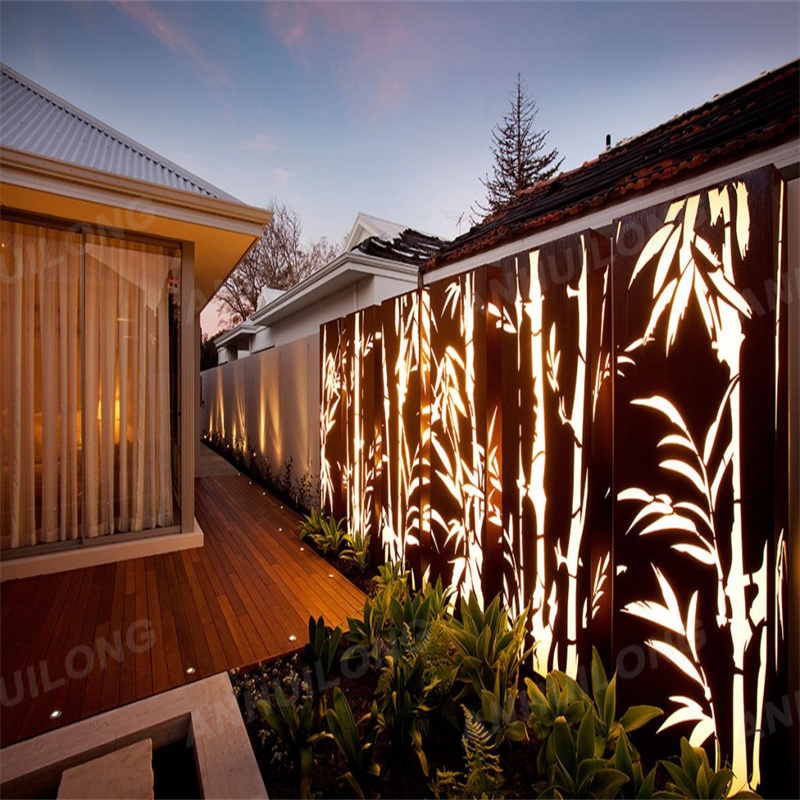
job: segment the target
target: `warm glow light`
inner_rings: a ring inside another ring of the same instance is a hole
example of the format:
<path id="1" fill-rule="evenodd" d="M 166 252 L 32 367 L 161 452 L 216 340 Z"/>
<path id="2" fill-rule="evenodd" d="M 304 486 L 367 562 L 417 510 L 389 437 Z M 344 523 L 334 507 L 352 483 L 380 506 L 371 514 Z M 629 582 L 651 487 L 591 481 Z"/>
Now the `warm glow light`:
<path id="1" fill-rule="evenodd" d="M 628 603 L 622 611 L 652 622 L 661 633 L 646 643 L 700 688 L 699 697 L 672 696 L 674 705 L 660 729 L 690 723 L 692 744 L 699 744 L 720 733 L 720 725 L 732 731 L 729 754 L 716 747 L 718 768 L 721 755 L 729 756 L 738 787 L 760 783 L 760 736 L 747 737 L 747 714 L 753 714 L 758 727 L 763 713 L 766 682 L 768 615 L 768 546 L 765 541 L 760 566 L 752 571 L 745 569 L 740 436 L 740 360 L 745 321 L 752 316 L 752 308 L 738 288 L 734 261 L 746 258 L 750 245 L 750 199 L 746 183 L 738 181 L 672 203 L 663 224 L 643 247 L 630 279 L 631 285 L 642 276 L 652 276 L 654 304 L 644 335 L 627 348 L 635 364 L 638 350 L 658 337 L 660 318 L 669 314 L 664 344 L 666 356 L 682 334 L 688 306 L 694 300 L 711 346 L 728 377 L 727 389 L 715 402 L 719 403 L 708 429 L 695 431 L 671 398 L 661 395 L 634 399 L 633 405 L 655 412 L 666 433 L 658 445 L 665 455 L 660 464 L 668 490 L 655 495 L 643 486 L 624 487 L 617 495 L 618 501 L 635 503 L 638 511 L 628 530 L 639 535 L 669 536 L 670 547 L 707 574 L 716 585 L 716 624 L 730 639 L 732 685 L 727 690 L 706 678 L 707 650 L 701 650 L 696 639 L 700 597 L 696 590 L 686 606 L 682 606 L 666 576 L 653 564 L 664 603 L 645 598 Z M 699 209 L 707 203 L 711 225 L 722 226 L 722 241 L 712 245 L 697 222 Z M 676 633 L 689 647 L 673 645 Z M 781 240 L 777 241 L 779 281 Z M 756 696 L 753 709 L 747 695 Z"/>
<path id="2" fill-rule="evenodd" d="M 784 231 L 778 224 L 770 227 L 778 263 L 770 266 L 766 287 L 775 325 L 775 369 L 761 387 L 748 386 L 743 404 L 741 360 L 752 370 L 752 329 L 769 345 L 757 351 L 771 355 L 773 344 L 762 320 L 753 319 L 757 292 L 750 286 L 751 246 L 766 239 L 750 229 L 773 221 L 746 177 L 658 207 L 657 223 L 613 274 L 605 258 L 613 244 L 596 233 L 574 234 L 502 263 L 503 297 L 484 297 L 486 268 L 460 274 L 383 303 L 380 328 L 373 324 L 377 310 L 357 312 L 321 328 L 321 497 L 327 514 L 343 508 L 351 529 L 378 534 L 385 560 L 412 565 L 416 578 L 443 575 L 460 594 L 500 589 L 510 613 L 519 614 L 528 606 L 533 668 L 542 673 L 558 668 L 577 678 L 594 641 L 616 650 L 627 634 L 680 679 L 672 695 L 662 692 L 665 715 L 660 728 L 682 733 L 697 747 L 718 740 L 717 767 L 729 758 L 740 788 L 760 783 L 761 729 L 772 665 L 785 656 L 786 531 L 769 520 L 747 540 L 742 509 L 747 507 L 741 440 L 753 445 L 743 415 L 755 402 L 755 389 L 775 392 L 775 431 L 781 428 L 778 368 L 785 341 L 779 338 Z M 641 460 L 654 459 L 652 466 L 618 483 L 613 428 L 618 414 L 631 414 L 656 428 Z M 682 407 L 681 386 L 671 389 L 677 358 L 711 367 L 709 385 L 719 378 L 719 396 L 701 396 L 702 410 Z M 715 626 L 714 639 L 726 647 L 701 647 L 703 626 Z M 637 215 L 618 224 L 616 259 L 626 224 L 642 226 Z M 681 586 L 673 576 L 685 564 L 695 582 Z M 633 556 L 641 536 L 648 549 L 644 565 Z M 377 398 L 368 391 L 378 373 L 383 384 Z M 783 188 L 773 196 L 782 222 Z M 631 626 L 613 624 L 620 611 Z M 634 585 L 631 575 L 644 573 L 647 579 Z"/>

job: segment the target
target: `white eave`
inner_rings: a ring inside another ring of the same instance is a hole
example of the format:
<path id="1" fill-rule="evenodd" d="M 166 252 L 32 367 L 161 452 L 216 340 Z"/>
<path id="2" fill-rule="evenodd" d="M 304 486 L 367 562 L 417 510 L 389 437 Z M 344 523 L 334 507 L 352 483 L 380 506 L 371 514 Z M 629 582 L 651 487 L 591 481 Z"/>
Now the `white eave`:
<path id="1" fill-rule="evenodd" d="M 221 199 L 98 170 L 0 145 L 0 179 L 6 183 L 91 202 L 100 202 L 119 208 L 124 207 L 139 215 L 148 213 L 243 233 L 260 235 L 272 216 L 271 212 L 244 204 L 236 200 Z"/>
<path id="2" fill-rule="evenodd" d="M 0 146 L 0 206 L 47 217 L 67 219 L 99 229 L 123 230 L 176 241 L 194 242 L 194 264 L 197 310 L 207 303 L 219 286 L 262 233 L 273 215 L 267 210 L 246 205 L 238 201 L 219 198 L 118 175 L 7 147 Z"/>
<path id="3" fill-rule="evenodd" d="M 242 337 L 254 335 L 265 329 L 263 325 L 256 324 L 249 319 L 222 335 L 215 339 L 214 343 L 217 348 L 223 347 L 236 340 Z"/>
<path id="4" fill-rule="evenodd" d="M 418 273 L 417 266 L 401 263 L 366 255 L 355 251 L 349 251 L 342 254 L 287 291 L 281 296 L 253 314 L 250 320 L 267 326 L 299 312 L 311 305 L 342 290 L 366 277 L 384 277 L 397 279 L 416 280 Z"/>

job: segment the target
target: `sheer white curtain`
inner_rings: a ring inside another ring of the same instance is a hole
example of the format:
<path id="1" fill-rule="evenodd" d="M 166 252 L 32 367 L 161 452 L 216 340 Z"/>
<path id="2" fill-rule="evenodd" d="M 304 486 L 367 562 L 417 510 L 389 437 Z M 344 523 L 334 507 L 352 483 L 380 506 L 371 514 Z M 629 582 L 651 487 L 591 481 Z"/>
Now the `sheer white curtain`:
<path id="1" fill-rule="evenodd" d="M 0 223 L 0 375 L 0 548 L 10 548 L 78 538 L 81 533 L 80 504 L 80 311 L 81 235 L 2 219 Z"/>
<path id="2" fill-rule="evenodd" d="M 87 419 L 84 428 L 84 483 L 87 536 L 92 537 L 116 532 L 137 531 L 172 525 L 173 521 L 172 482 L 170 460 L 169 273 L 180 265 L 178 251 L 131 242 L 87 236 L 85 267 L 85 313 L 84 388 Z"/>
<path id="3" fill-rule="evenodd" d="M 0 224 L 0 549 L 171 526 L 174 516 L 171 472 L 169 279 L 180 270 L 180 250 L 100 237 L 93 237 L 5 219 Z"/>

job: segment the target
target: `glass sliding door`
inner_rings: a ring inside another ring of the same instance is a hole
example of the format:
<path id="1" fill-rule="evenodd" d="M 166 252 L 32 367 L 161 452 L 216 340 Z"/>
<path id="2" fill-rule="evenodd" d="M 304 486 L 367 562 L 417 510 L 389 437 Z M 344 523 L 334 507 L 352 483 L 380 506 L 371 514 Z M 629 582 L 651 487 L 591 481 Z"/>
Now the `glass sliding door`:
<path id="1" fill-rule="evenodd" d="M 180 420 L 175 406 L 177 377 L 180 373 L 179 344 L 173 341 L 179 328 L 180 248 L 65 231 L 3 219 L 0 282 L 0 318 L 4 323 L 0 345 L 0 548 L 9 552 L 48 544 L 175 527 L 180 513 L 174 490 L 175 462 L 172 446 Z"/>
<path id="2" fill-rule="evenodd" d="M 78 539 L 81 534 L 81 388 L 80 307 L 82 236 L 44 227 L 2 220 L 0 224 L 0 317 L 3 326 L 0 335 L 0 545 L 4 549 Z"/>
<path id="3" fill-rule="evenodd" d="M 84 469 L 85 534 L 89 537 L 172 526 L 174 521 L 171 467 L 169 323 L 170 311 L 169 295 L 170 275 L 177 275 L 181 263 L 179 250 L 89 235 L 85 248 L 84 402 L 86 411 Z"/>

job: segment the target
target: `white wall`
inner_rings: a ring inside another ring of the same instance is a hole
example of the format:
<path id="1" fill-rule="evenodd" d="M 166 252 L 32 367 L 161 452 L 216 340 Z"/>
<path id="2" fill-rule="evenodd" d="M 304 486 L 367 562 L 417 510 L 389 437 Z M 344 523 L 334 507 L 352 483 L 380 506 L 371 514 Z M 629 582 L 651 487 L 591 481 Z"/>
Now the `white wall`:
<path id="1" fill-rule="evenodd" d="M 201 428 L 212 433 L 218 432 L 230 442 L 237 437 L 248 437 L 256 451 L 268 458 L 276 472 L 292 457 L 294 477 L 306 472 L 317 478 L 319 471 L 319 397 L 320 393 L 318 329 L 313 335 L 255 354 L 239 361 L 231 362 L 201 373 L 203 407 Z"/>
<path id="2" fill-rule="evenodd" d="M 340 291 L 324 298 L 281 320 L 270 324 L 269 329 L 276 347 L 307 336 L 318 335 L 320 325 L 358 310 L 364 309 L 381 302 L 385 299 L 393 297 L 416 288 L 416 278 L 397 279 L 388 277 L 367 276 L 362 279 Z"/>

